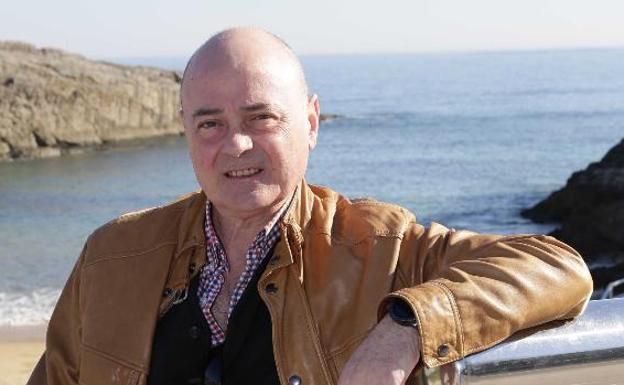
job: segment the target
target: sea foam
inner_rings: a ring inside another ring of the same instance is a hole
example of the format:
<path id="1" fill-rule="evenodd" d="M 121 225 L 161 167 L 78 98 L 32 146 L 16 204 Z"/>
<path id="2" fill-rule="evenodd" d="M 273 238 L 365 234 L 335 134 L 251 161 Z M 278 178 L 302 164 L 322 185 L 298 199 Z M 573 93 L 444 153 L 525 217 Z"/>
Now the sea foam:
<path id="1" fill-rule="evenodd" d="M 0 326 L 27 326 L 42 325 L 47 323 L 60 294 L 60 290 L 51 288 L 41 288 L 25 294 L 0 292 Z"/>

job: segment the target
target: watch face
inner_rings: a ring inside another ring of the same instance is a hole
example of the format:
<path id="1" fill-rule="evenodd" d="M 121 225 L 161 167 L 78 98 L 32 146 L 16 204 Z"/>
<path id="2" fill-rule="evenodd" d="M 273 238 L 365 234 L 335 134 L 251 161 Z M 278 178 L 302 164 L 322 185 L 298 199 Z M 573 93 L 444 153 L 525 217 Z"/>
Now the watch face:
<path id="1" fill-rule="evenodd" d="M 410 307 L 405 301 L 398 299 L 392 301 L 389 311 L 390 317 L 396 322 L 402 325 L 407 326 L 414 326 L 416 323 L 416 318 L 414 313 Z"/>

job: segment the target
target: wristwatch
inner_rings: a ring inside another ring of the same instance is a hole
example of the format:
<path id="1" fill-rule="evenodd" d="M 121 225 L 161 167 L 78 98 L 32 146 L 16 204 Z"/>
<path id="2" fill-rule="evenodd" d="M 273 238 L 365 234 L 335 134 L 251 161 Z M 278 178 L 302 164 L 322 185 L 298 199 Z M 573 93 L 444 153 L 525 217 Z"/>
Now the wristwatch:
<path id="1" fill-rule="evenodd" d="M 418 322 L 415 314 L 412 309 L 407 302 L 401 299 L 397 298 L 393 298 L 390 303 L 388 309 L 388 313 L 392 320 L 399 324 L 399 325 L 417 328 Z"/>

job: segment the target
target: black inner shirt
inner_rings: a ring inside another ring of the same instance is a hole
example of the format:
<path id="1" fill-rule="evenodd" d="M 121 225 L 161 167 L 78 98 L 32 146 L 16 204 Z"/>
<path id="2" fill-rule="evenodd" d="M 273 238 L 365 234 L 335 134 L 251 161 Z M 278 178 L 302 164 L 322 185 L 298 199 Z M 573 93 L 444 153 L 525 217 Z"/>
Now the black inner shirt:
<path id="1" fill-rule="evenodd" d="M 187 299 L 171 308 L 158 322 L 153 340 L 152 354 L 149 374 L 147 380 L 147 385 L 175 385 L 204 384 L 241 385 L 245 384 L 280 385 L 273 354 L 270 315 L 257 290 L 257 283 L 272 255 L 272 250 L 259 266 L 230 316 L 224 344 L 215 348 L 211 347 L 211 333 L 207 322 L 200 308 L 197 292 L 200 273 L 191 280 Z M 207 368 L 212 374 L 206 377 Z"/>

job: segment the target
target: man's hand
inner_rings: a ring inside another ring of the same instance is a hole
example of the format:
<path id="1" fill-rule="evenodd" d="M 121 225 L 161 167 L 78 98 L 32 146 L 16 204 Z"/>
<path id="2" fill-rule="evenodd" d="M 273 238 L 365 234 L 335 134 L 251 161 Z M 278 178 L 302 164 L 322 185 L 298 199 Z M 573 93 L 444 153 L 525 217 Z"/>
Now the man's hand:
<path id="1" fill-rule="evenodd" d="M 354 353 L 343 369 L 339 380 L 338 385 L 403 385 L 418 362 L 420 358 L 419 334 L 417 329 L 399 325 L 386 315 L 370 333 Z"/>

